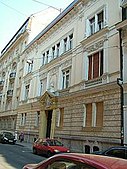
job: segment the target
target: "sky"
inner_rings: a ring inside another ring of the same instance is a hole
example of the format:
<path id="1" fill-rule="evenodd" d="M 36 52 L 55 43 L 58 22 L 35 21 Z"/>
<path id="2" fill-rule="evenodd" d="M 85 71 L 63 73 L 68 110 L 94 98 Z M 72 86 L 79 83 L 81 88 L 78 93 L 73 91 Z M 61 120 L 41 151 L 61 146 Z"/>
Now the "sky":
<path id="1" fill-rule="evenodd" d="M 0 0 L 0 53 L 2 50 L 11 39 L 18 30 L 30 15 L 38 12 L 48 8 L 50 6 L 52 6 L 59 9 L 64 9 L 74 1 L 72 0 Z"/>

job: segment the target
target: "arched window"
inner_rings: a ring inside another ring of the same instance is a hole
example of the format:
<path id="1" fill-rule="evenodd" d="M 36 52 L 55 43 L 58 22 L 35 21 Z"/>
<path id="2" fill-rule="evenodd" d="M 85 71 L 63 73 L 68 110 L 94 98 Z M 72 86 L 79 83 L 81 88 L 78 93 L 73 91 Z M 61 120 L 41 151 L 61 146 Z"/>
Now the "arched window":
<path id="1" fill-rule="evenodd" d="M 89 145 L 85 145 L 85 152 L 86 154 L 90 154 L 90 146 Z"/>
<path id="2" fill-rule="evenodd" d="M 95 146 L 93 148 L 93 153 L 95 151 L 99 151 L 99 147 Z"/>

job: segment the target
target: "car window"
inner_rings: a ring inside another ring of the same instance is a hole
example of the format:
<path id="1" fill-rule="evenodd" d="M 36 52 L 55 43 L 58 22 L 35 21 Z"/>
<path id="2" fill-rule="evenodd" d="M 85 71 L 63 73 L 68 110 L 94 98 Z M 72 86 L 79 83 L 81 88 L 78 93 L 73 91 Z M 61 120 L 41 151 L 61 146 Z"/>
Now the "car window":
<path id="1" fill-rule="evenodd" d="M 48 144 L 51 146 L 62 146 L 63 145 L 60 141 L 56 140 L 47 140 Z"/>
<path id="2" fill-rule="evenodd" d="M 97 169 L 94 167 L 90 166 L 86 164 L 79 163 L 75 163 L 71 161 L 67 161 L 63 160 L 64 161 L 58 161 L 51 163 L 53 164 L 48 165 L 46 169 Z"/>
<path id="3" fill-rule="evenodd" d="M 108 151 L 104 154 L 106 155 L 120 158 L 125 158 L 125 150 L 123 149 L 113 149 Z"/>

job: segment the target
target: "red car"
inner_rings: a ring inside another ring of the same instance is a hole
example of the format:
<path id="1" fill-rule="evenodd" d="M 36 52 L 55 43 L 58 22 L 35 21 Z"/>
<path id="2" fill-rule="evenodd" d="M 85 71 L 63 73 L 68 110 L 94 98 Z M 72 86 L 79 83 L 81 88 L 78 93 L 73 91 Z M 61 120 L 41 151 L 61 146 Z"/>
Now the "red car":
<path id="1" fill-rule="evenodd" d="M 122 159 L 118 158 L 104 156 L 89 154 L 89 155 L 87 154 L 71 153 L 68 153 L 64 154 L 59 154 L 51 157 L 45 160 L 38 164 L 27 164 L 27 165 L 22 168 L 24 169 L 127 169 L 127 160 Z"/>
<path id="2" fill-rule="evenodd" d="M 56 139 L 52 139 L 46 138 L 48 139 L 42 139 L 40 138 L 36 140 L 33 145 L 33 153 L 36 154 L 44 154 L 48 156 L 49 157 L 55 154 L 69 152 L 69 149 L 65 147 L 64 147 L 62 143 Z"/>

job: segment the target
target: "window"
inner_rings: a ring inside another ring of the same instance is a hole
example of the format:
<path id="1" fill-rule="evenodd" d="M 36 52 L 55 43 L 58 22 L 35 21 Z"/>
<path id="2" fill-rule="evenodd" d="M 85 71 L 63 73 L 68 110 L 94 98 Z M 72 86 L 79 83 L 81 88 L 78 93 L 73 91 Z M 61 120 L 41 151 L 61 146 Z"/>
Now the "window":
<path id="1" fill-rule="evenodd" d="M 23 124 L 23 112 L 21 115 L 20 125 L 22 126 Z"/>
<path id="2" fill-rule="evenodd" d="M 96 169 L 96 168 L 89 165 L 88 164 L 87 162 L 86 165 L 84 161 L 83 163 L 81 162 L 77 162 L 76 160 L 76 164 L 74 161 L 63 159 L 62 159 L 58 161 L 51 162 L 51 164 L 48 164 L 47 168 L 45 169 Z M 41 167 L 37 168 L 40 169 L 41 169 Z"/>
<path id="3" fill-rule="evenodd" d="M 32 63 L 28 63 L 28 73 L 31 73 L 33 68 L 33 61 L 30 62 Z"/>
<path id="4" fill-rule="evenodd" d="M 98 151 L 99 151 L 99 147 L 95 146 L 93 148 L 93 152 Z"/>
<path id="5" fill-rule="evenodd" d="M 68 88 L 69 87 L 70 73 L 68 69 L 67 71 L 63 71 L 63 80 L 62 89 Z"/>
<path id="6" fill-rule="evenodd" d="M 95 17 L 93 17 L 93 18 L 89 20 L 90 24 L 90 33 L 91 35 L 95 33 Z"/>
<path id="7" fill-rule="evenodd" d="M 30 85 L 26 85 L 25 88 L 25 99 L 28 99 L 29 89 Z"/>
<path id="8" fill-rule="evenodd" d="M 83 104 L 84 109 L 83 118 L 83 127 L 102 127 L 103 125 L 103 108 L 104 110 L 103 106 L 103 102 L 98 102 L 96 103 L 91 103 L 84 105 Z"/>
<path id="9" fill-rule="evenodd" d="M 98 15 L 97 13 L 98 26 L 97 31 L 98 29 L 98 31 L 102 29 L 104 25 L 104 18 L 103 14 L 104 16 L 103 11 L 101 11 Z"/>
<path id="10" fill-rule="evenodd" d="M 60 109 L 57 113 L 57 127 L 62 127 L 63 125 L 63 120 L 64 112 L 64 108 L 60 108 Z"/>
<path id="11" fill-rule="evenodd" d="M 96 126 L 98 127 L 102 127 L 103 125 L 103 108 L 104 110 L 103 106 L 103 102 L 100 102 L 96 103 Z"/>
<path id="12" fill-rule="evenodd" d="M 60 43 L 58 43 L 57 46 L 57 52 L 56 50 L 57 54 L 56 52 L 57 58 L 60 54 Z"/>
<path id="13" fill-rule="evenodd" d="M 89 30 L 88 33 L 89 31 L 88 36 L 93 34 L 96 33 L 96 32 L 101 30 L 104 26 L 104 10 L 103 10 L 101 11 L 100 12 L 96 14 L 92 17 L 90 19 L 89 18 L 87 22 L 88 22 L 87 30 Z"/>
<path id="14" fill-rule="evenodd" d="M 88 65 L 89 63 L 88 68 L 88 80 L 96 78 L 102 75 L 103 73 L 103 51 L 104 50 L 100 51 L 92 55 L 88 56 Z"/>
<path id="15" fill-rule="evenodd" d="M 48 63 L 49 59 L 49 49 L 46 53 L 46 62 L 44 63 Z"/>
<path id="16" fill-rule="evenodd" d="M 67 38 L 65 38 L 64 41 L 64 52 L 68 51 L 67 50 Z"/>
<path id="17" fill-rule="evenodd" d="M 28 113 L 22 113 L 21 116 L 20 125 L 23 126 L 26 124 L 27 114 Z"/>
<path id="18" fill-rule="evenodd" d="M 52 58 L 55 58 L 55 46 L 53 46 L 52 49 Z"/>
<path id="19" fill-rule="evenodd" d="M 43 83 L 44 82 L 40 81 L 40 87 L 39 96 L 41 96 L 43 92 Z"/>
<path id="20" fill-rule="evenodd" d="M 35 126 L 38 127 L 39 125 L 40 113 L 40 111 L 37 111 L 36 116 L 35 122 Z"/>
<path id="21" fill-rule="evenodd" d="M 86 106 L 86 125 L 87 127 L 91 127 L 92 125 L 92 103 L 88 104 Z"/>
<path id="22" fill-rule="evenodd" d="M 90 146 L 89 145 L 85 145 L 85 152 L 86 154 L 90 154 Z"/>
<path id="23" fill-rule="evenodd" d="M 127 18 L 127 6 L 126 8 L 122 8 L 122 20 L 126 20 Z"/>
<path id="24" fill-rule="evenodd" d="M 43 53 L 42 58 L 42 65 L 46 64 L 45 63 L 45 53 Z"/>
<path id="25" fill-rule="evenodd" d="M 26 124 L 27 114 L 28 113 L 24 113 L 24 116 L 23 120 L 24 118 L 23 124 L 25 125 Z"/>
<path id="26" fill-rule="evenodd" d="M 73 34 L 69 35 L 69 49 L 72 49 L 73 45 Z"/>

